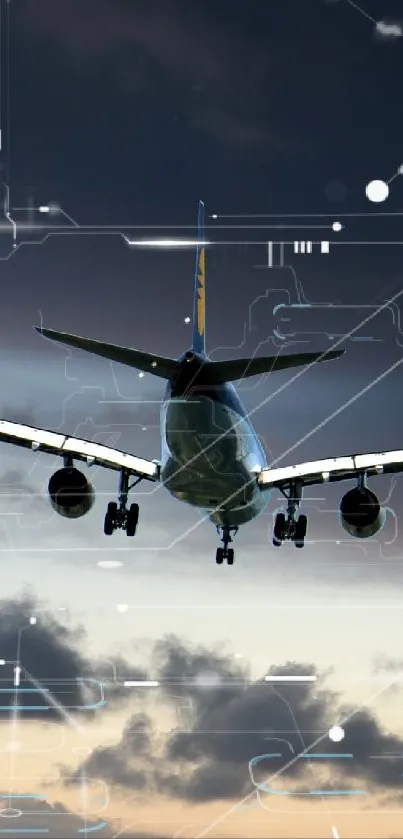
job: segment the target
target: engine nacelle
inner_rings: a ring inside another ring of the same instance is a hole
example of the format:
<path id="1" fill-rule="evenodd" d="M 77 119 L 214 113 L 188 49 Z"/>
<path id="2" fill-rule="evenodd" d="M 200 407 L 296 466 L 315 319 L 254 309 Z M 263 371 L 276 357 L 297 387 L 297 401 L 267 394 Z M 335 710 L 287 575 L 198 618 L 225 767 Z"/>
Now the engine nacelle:
<path id="1" fill-rule="evenodd" d="M 87 480 L 84 474 L 74 467 L 65 467 L 55 472 L 49 480 L 48 491 L 52 508 L 60 515 L 69 518 L 77 518 L 82 516 L 89 512 L 93 505 L 95 499 L 93 487 Z"/>
<path id="2" fill-rule="evenodd" d="M 356 487 L 345 494 L 340 503 L 340 509 L 341 523 L 344 529 L 351 535 L 357 538 L 367 538 L 372 536 L 378 532 L 383 526 L 385 522 L 386 516 L 385 510 L 380 506 L 377 496 L 366 487 Z"/>

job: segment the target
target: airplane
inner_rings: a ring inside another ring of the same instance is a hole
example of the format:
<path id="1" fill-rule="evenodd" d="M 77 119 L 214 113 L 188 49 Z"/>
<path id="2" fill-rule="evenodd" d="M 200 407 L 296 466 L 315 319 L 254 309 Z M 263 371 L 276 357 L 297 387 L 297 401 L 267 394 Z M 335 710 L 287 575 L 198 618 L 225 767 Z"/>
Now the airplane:
<path id="1" fill-rule="evenodd" d="M 193 309 L 193 338 L 191 348 L 175 359 L 35 326 L 40 334 L 53 341 L 100 356 L 161 378 L 167 382 L 161 409 L 161 458 L 151 461 L 93 442 L 0 419 L 0 441 L 61 457 L 64 465 L 49 478 L 48 491 L 51 505 L 58 514 L 73 519 L 85 515 L 92 508 L 95 497 L 92 485 L 74 463 L 78 461 L 120 472 L 118 499 L 109 503 L 104 521 L 104 534 L 110 536 L 119 528 L 133 538 L 139 522 L 139 507 L 137 503 L 128 504 L 130 491 L 143 479 L 162 484 L 175 498 L 204 511 L 221 536 L 222 545 L 216 550 L 216 564 L 234 565 L 234 550 L 229 546 L 240 527 L 260 514 L 267 505 L 273 489 L 279 490 L 287 500 L 286 510 L 276 514 L 273 532 L 273 545 L 279 547 L 288 539 L 298 548 L 303 548 L 307 530 L 307 517 L 299 512 L 304 487 L 330 482 L 355 479 L 357 485 L 343 496 L 340 505 L 340 524 L 351 535 L 358 538 L 372 537 L 383 527 L 386 515 L 375 494 L 367 486 L 367 477 L 380 474 L 390 474 L 403 471 L 403 450 L 329 458 L 288 467 L 273 468 L 268 465 L 264 451 L 234 387 L 233 381 L 291 368 L 335 359 L 344 354 L 343 350 L 246 358 L 224 361 L 211 361 L 206 352 L 204 203 L 200 201 L 198 208 L 198 230 Z"/>

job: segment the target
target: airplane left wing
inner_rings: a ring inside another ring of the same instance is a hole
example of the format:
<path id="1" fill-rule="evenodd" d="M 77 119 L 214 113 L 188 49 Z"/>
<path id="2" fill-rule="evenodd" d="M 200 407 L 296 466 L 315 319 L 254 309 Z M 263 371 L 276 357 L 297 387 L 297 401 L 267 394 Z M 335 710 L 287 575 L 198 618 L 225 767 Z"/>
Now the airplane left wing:
<path id="1" fill-rule="evenodd" d="M 384 525 L 386 518 L 386 511 L 381 505 L 375 493 L 366 486 L 366 479 L 371 476 L 403 472 L 403 449 L 394 451 L 365 454 L 358 454 L 302 463 L 295 466 L 263 469 L 256 479 L 261 490 L 276 488 L 280 490 L 287 500 L 286 512 L 276 513 L 273 535 L 273 545 L 279 548 L 285 540 L 292 540 L 297 548 L 303 548 L 307 529 L 307 515 L 296 516 L 302 497 L 304 487 L 356 478 L 356 486 L 348 491 L 343 497 L 340 504 L 340 524 L 352 536 L 359 538 L 368 538 L 375 535 Z"/>
<path id="2" fill-rule="evenodd" d="M 37 428 L 9 421 L 0 420 L 0 442 L 10 443 L 22 447 L 28 448 L 36 452 L 42 452 L 55 455 L 65 459 L 69 458 L 85 462 L 88 466 L 97 465 L 109 469 L 120 471 L 124 470 L 126 474 L 152 481 L 158 481 L 160 472 L 159 464 L 155 461 L 151 461 L 128 454 L 104 445 L 55 432 Z"/>
<path id="3" fill-rule="evenodd" d="M 390 474 L 403 472 L 403 449 L 380 453 L 360 454 L 307 462 L 288 467 L 272 468 L 263 469 L 259 474 L 257 479 L 260 489 L 277 488 L 281 490 L 289 488 L 296 481 L 304 486 L 308 486 L 351 479 L 365 473 L 367 477 L 382 474 Z"/>

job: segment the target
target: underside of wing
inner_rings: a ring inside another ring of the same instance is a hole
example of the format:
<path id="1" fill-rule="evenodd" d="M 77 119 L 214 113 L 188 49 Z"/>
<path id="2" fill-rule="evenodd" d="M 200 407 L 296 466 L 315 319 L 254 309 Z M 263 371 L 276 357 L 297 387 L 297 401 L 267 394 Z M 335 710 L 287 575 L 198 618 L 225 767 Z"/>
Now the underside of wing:
<path id="1" fill-rule="evenodd" d="M 67 459 L 76 459 L 84 462 L 89 466 L 96 465 L 115 470 L 126 470 L 130 475 L 153 481 L 159 480 L 159 466 L 157 461 L 149 461 L 104 445 L 54 432 L 0 419 L 0 441 L 42 452 L 55 455 Z"/>
<path id="2" fill-rule="evenodd" d="M 308 462 L 289 467 L 271 468 L 262 470 L 258 477 L 258 484 L 262 489 L 273 487 L 281 488 L 290 486 L 293 482 L 298 481 L 305 486 L 350 479 L 362 474 L 370 476 L 403 472 L 403 450 L 396 450 L 387 452 L 353 455 Z"/>

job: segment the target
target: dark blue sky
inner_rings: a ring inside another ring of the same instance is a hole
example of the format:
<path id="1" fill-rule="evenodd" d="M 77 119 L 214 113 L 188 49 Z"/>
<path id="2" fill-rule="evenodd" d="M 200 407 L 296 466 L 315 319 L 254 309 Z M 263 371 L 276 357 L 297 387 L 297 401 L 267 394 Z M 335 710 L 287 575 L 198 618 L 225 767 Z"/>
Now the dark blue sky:
<path id="1" fill-rule="evenodd" d="M 374 38 L 374 25 L 344 0 L 329 2 L 322 0 L 271 2 L 214 0 L 112 0 L 22 0 L 11 8 L 11 154 L 13 198 L 23 197 L 31 187 L 79 213 L 80 221 L 157 220 L 192 221 L 195 196 L 202 195 L 207 204 L 228 212 L 325 212 L 328 204 L 324 193 L 327 182 L 340 178 L 347 186 L 347 198 L 357 211 L 365 205 L 362 184 L 373 177 L 390 177 L 401 158 L 400 82 L 403 72 L 401 38 Z M 399 1 L 390 0 L 386 16 L 399 15 Z M 376 19 L 376 1 L 365 3 Z"/>

